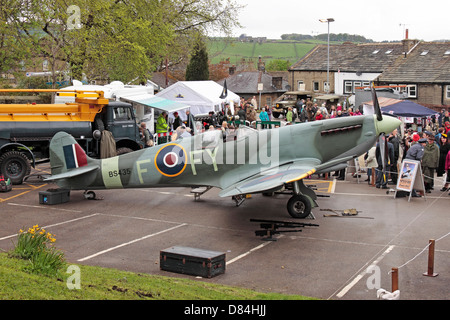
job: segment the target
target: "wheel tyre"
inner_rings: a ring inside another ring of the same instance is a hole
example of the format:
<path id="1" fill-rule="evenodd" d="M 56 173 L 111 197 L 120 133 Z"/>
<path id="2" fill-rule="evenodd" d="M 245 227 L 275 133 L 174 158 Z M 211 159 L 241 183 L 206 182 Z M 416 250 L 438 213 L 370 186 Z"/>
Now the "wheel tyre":
<path id="1" fill-rule="evenodd" d="M 5 179 L 10 179 L 12 184 L 18 185 L 23 183 L 24 177 L 30 174 L 31 170 L 31 166 L 27 157 L 23 153 L 16 151 L 10 151 L 0 156 L 0 172 L 3 174 Z"/>
<path id="2" fill-rule="evenodd" d="M 91 191 L 88 191 L 84 193 L 84 195 L 85 199 L 89 200 L 93 200 L 96 199 L 96 195 L 95 192 Z"/>
<path id="3" fill-rule="evenodd" d="M 311 204 L 309 200 L 306 196 L 302 195 L 294 195 L 294 196 L 290 198 L 287 204 L 287 209 L 290 216 L 297 219 L 302 219 L 307 217 L 311 212 Z"/>
<path id="4" fill-rule="evenodd" d="M 127 153 L 132 152 L 134 151 L 130 148 L 124 147 L 120 147 L 122 148 L 117 148 L 116 153 L 118 155 L 126 154 Z"/>

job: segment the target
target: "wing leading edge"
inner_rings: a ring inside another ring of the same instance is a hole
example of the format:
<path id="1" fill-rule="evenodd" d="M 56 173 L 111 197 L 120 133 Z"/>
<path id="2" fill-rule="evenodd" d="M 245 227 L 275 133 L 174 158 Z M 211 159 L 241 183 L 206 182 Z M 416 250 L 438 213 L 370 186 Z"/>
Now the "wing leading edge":
<path id="1" fill-rule="evenodd" d="M 284 165 L 277 168 L 269 169 L 237 183 L 223 190 L 219 194 L 219 196 L 224 197 L 232 196 L 241 194 L 245 194 L 261 192 L 281 186 L 285 183 L 287 183 L 300 180 L 316 172 L 316 167 L 320 165 L 320 161 L 317 159 L 307 159 Z"/>

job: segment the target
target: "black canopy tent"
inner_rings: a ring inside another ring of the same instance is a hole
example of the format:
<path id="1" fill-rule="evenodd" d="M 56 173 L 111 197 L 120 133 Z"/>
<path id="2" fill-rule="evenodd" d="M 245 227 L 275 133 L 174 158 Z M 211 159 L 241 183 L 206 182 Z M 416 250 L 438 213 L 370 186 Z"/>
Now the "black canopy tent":
<path id="1" fill-rule="evenodd" d="M 382 113 L 389 114 L 399 117 L 414 117 L 419 118 L 426 117 L 438 114 L 438 112 L 416 103 L 409 100 L 401 100 L 398 102 L 387 106 L 381 107 Z"/>

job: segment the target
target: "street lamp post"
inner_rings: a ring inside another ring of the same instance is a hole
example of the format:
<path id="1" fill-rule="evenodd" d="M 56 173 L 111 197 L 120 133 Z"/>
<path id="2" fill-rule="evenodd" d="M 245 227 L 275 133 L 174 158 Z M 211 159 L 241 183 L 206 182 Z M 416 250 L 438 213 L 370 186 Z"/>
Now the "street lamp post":
<path id="1" fill-rule="evenodd" d="M 320 22 L 327 23 L 328 25 L 328 32 L 327 51 L 327 93 L 331 92 L 330 91 L 329 71 L 329 65 L 330 47 L 330 22 L 334 22 L 335 20 L 332 18 L 328 18 L 326 19 L 319 19 Z"/>

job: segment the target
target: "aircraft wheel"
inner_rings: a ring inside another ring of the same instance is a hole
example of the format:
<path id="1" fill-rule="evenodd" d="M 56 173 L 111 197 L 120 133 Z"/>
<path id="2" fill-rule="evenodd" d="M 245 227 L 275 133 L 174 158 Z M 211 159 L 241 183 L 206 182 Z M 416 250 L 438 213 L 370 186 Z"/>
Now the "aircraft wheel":
<path id="1" fill-rule="evenodd" d="M 96 196 L 95 192 L 91 191 L 86 191 L 84 194 L 85 199 L 89 200 L 93 200 L 97 197 Z"/>
<path id="2" fill-rule="evenodd" d="M 291 217 L 300 219 L 305 218 L 311 213 L 311 204 L 309 200 L 306 196 L 302 195 L 293 195 L 289 200 L 287 204 L 287 210 Z"/>

